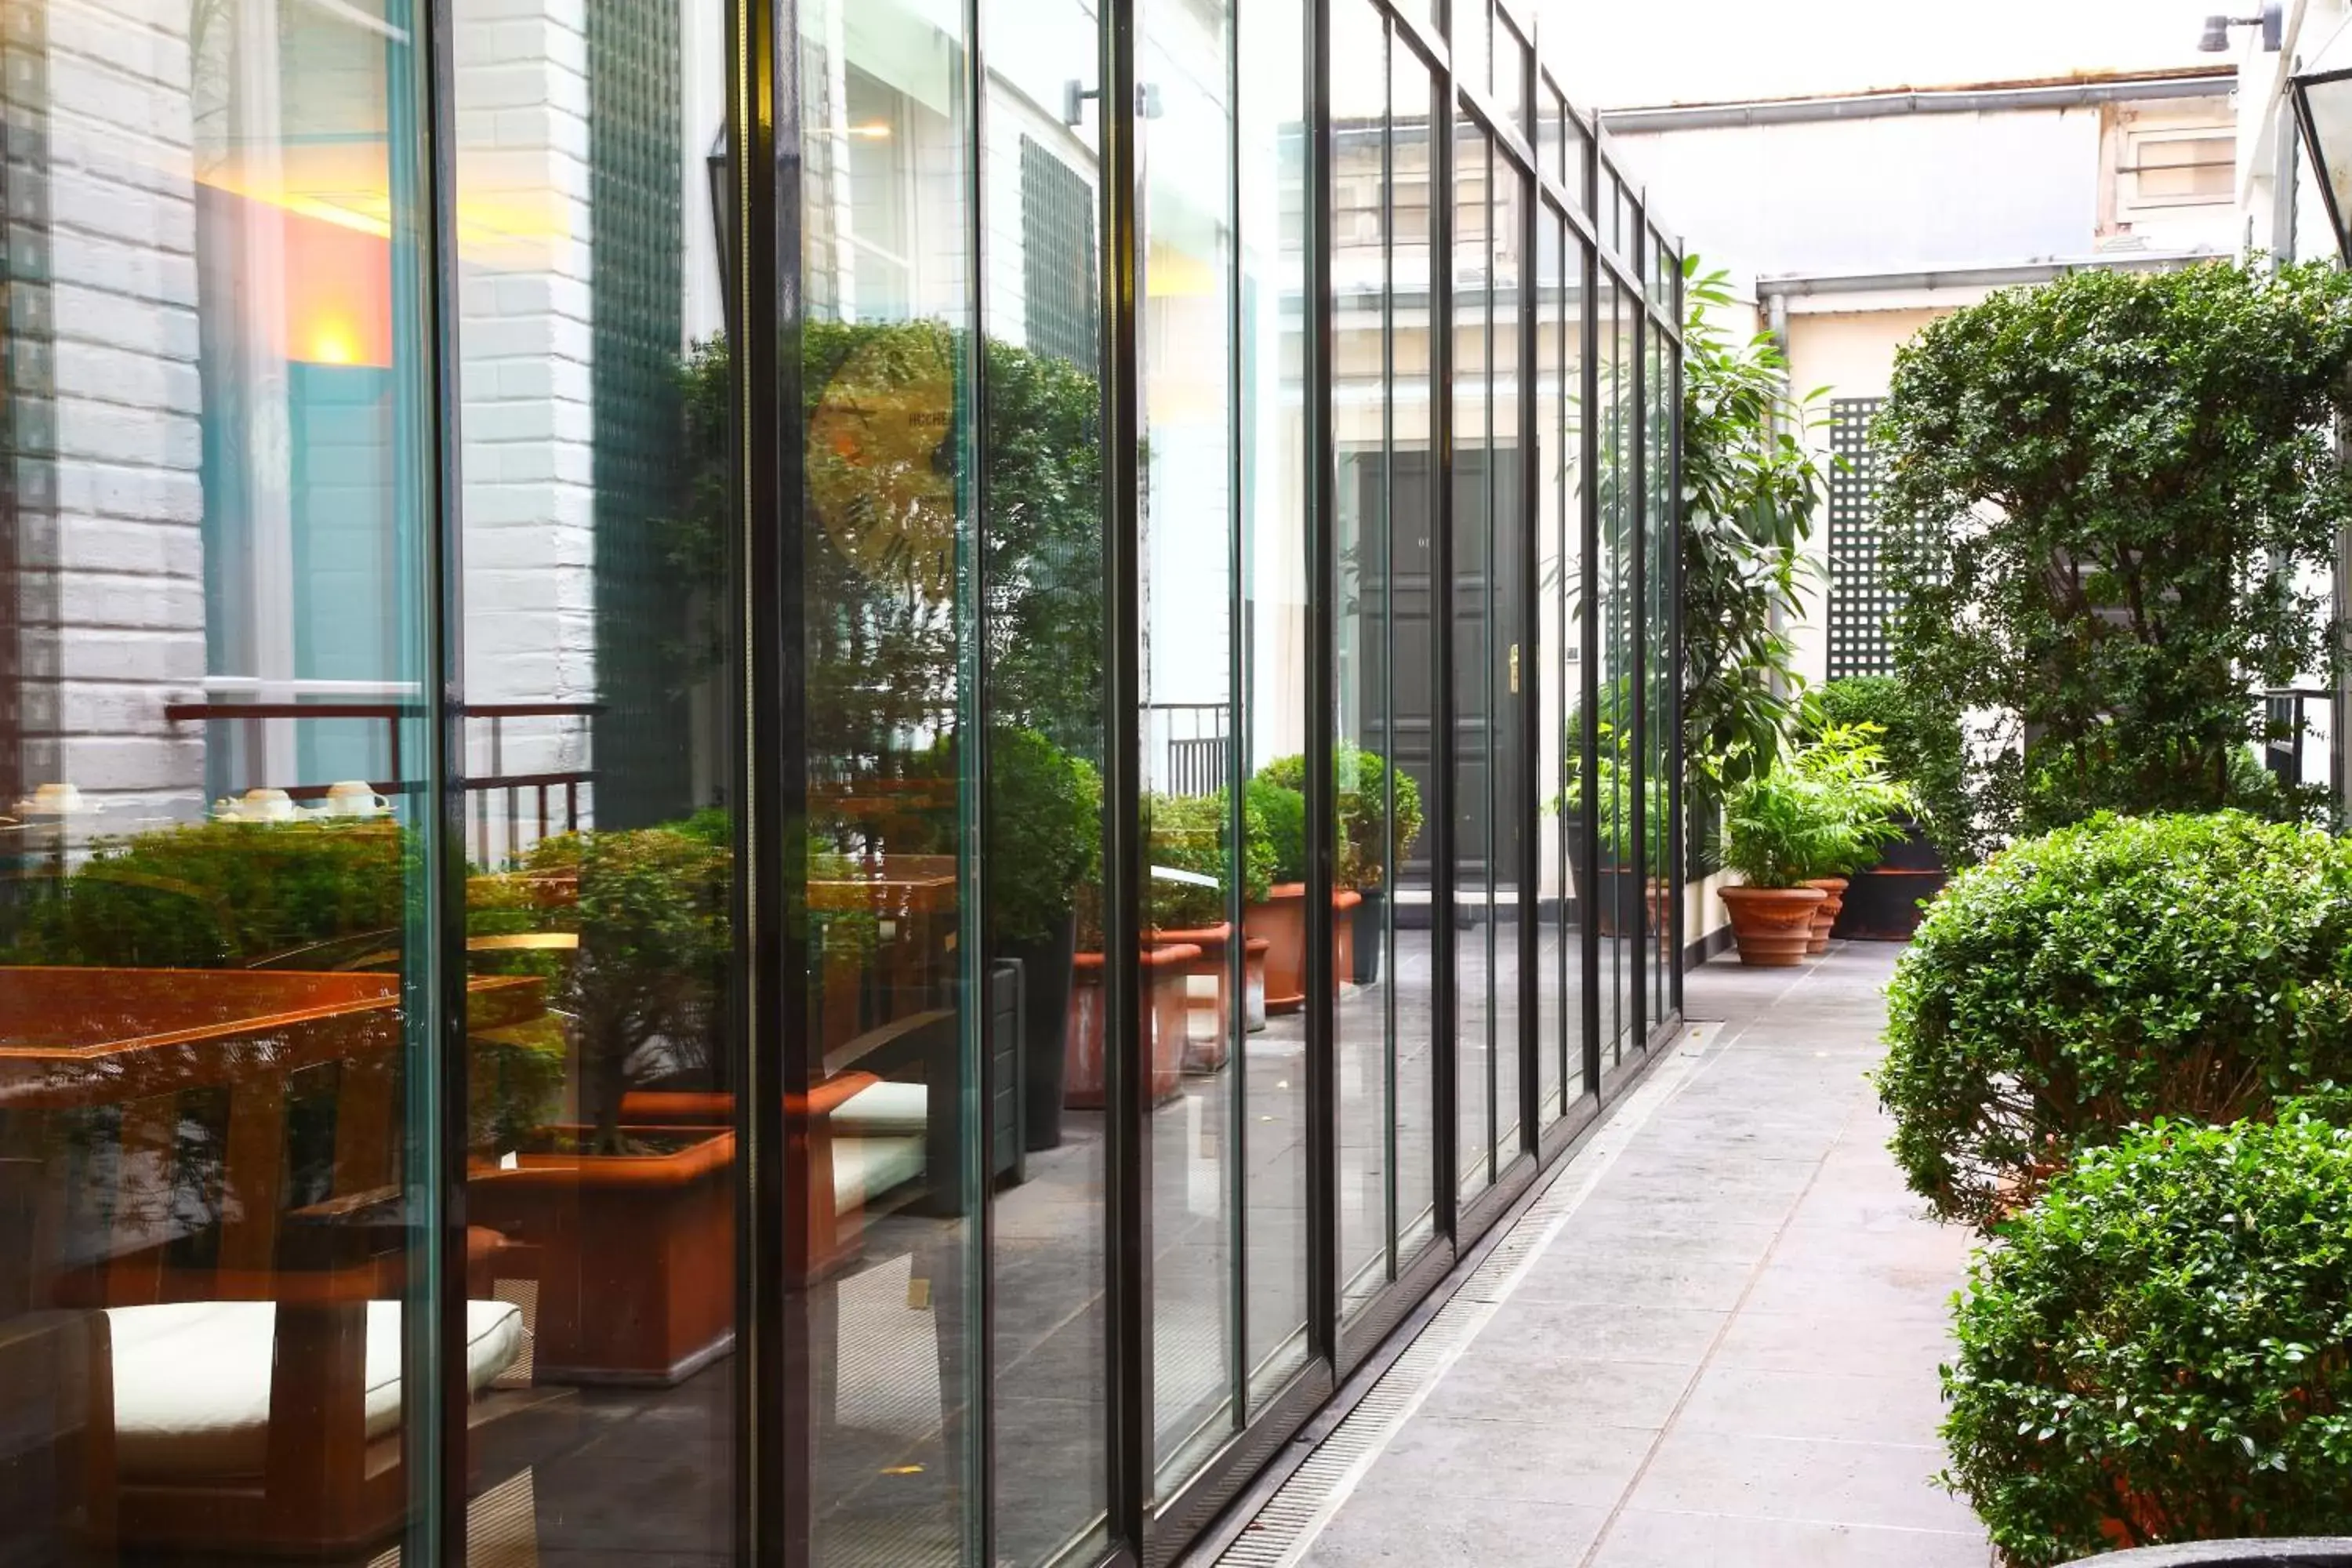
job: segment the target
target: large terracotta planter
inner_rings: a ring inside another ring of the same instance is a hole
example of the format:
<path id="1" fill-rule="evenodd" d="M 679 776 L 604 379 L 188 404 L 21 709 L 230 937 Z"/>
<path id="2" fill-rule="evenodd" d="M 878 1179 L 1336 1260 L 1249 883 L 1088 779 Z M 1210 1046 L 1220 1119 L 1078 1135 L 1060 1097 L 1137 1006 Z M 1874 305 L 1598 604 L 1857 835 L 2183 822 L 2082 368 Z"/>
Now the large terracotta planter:
<path id="1" fill-rule="evenodd" d="M 1228 954 L 1234 928 L 1227 921 L 1206 927 L 1153 931 L 1150 940 L 1157 946 L 1187 945 L 1199 949 L 1199 954 L 1186 970 L 1187 1033 L 1184 1047 L 1183 1070 L 1199 1074 L 1222 1068 L 1229 1055 L 1233 1011 Z M 1213 980 L 1213 994 L 1189 982 L 1201 979 Z"/>
<path id="2" fill-rule="evenodd" d="M 1144 1027 L 1150 1102 L 1156 1104 L 1174 1097 L 1181 1090 L 1184 1059 L 1188 967 L 1197 961 L 1200 950 L 1195 944 L 1181 943 L 1151 948 L 1139 955 L 1145 1009 Z M 1099 1110 L 1106 1105 L 1107 1022 L 1103 983 L 1104 954 L 1082 952 L 1076 955 L 1067 1033 L 1066 1105 L 1073 1110 Z"/>
<path id="3" fill-rule="evenodd" d="M 1790 967 L 1800 964 L 1808 952 L 1815 914 L 1825 895 L 1818 887 L 1768 889 L 1738 886 L 1723 888 L 1718 894 L 1729 913 L 1742 963 L 1757 966 Z"/>
<path id="4" fill-rule="evenodd" d="M 619 1155 L 522 1153 L 515 1169 L 477 1171 L 467 1183 L 468 1218 L 537 1253 L 538 1295 L 532 1373 L 539 1382 L 674 1385 L 727 1352 L 734 1341 L 733 1131 L 628 1129 L 632 1136 L 675 1144 L 666 1152 Z"/>
<path id="5" fill-rule="evenodd" d="M 1826 952 L 1833 923 L 1843 907 L 1843 897 L 1849 885 L 1846 878 L 1811 879 L 1806 885 L 1822 890 L 1825 897 L 1813 914 L 1811 930 L 1807 952 L 1817 956 Z"/>
<path id="6" fill-rule="evenodd" d="M 1267 938 L 1252 936 L 1244 940 L 1244 1027 L 1248 1033 L 1263 1032 L 1267 1026 L 1266 989 L 1266 956 L 1271 945 Z"/>
<path id="7" fill-rule="evenodd" d="M 1356 889 L 1338 889 L 1333 895 L 1333 981 L 1335 993 L 1356 977 L 1357 932 L 1356 910 L 1363 903 L 1363 895 Z"/>
<path id="8" fill-rule="evenodd" d="M 1304 883 L 1285 883 L 1273 886 L 1267 902 L 1248 904 L 1244 912 L 1244 930 L 1247 937 L 1263 939 L 1268 943 L 1265 965 L 1265 1008 L 1270 1015 L 1296 1012 L 1305 1001 L 1304 964 L 1306 931 Z"/>

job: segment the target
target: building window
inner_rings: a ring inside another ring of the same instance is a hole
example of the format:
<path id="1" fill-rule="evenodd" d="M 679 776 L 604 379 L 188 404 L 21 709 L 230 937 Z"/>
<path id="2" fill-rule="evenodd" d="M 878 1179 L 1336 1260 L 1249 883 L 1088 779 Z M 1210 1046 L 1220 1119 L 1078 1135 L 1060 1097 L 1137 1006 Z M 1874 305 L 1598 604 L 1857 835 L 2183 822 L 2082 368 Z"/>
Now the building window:
<path id="1" fill-rule="evenodd" d="M 2128 134 L 2126 140 L 2126 162 L 2118 171 L 2130 182 L 2125 200 L 2135 206 L 2164 206 L 2226 202 L 2231 198 L 2235 166 L 2234 136 L 2227 133 L 2167 131 Z"/>

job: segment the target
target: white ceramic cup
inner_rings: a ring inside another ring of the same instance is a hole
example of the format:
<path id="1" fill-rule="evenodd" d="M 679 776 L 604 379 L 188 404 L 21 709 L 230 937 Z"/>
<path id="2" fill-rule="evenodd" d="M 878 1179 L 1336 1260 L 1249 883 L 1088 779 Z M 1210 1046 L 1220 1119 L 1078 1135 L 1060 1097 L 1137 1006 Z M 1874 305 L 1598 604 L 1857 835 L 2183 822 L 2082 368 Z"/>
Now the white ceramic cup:
<path id="1" fill-rule="evenodd" d="M 390 809 L 390 802 L 364 781 L 346 780 L 331 784 L 326 795 L 326 805 L 330 813 L 336 816 L 372 816 L 381 815 Z"/>
<path id="2" fill-rule="evenodd" d="M 294 804 L 286 790 L 274 788 L 255 788 L 247 790 L 239 802 L 239 814 L 248 820 L 265 822 L 284 822 L 293 820 L 297 815 Z"/>
<path id="3" fill-rule="evenodd" d="M 39 784 L 27 803 L 31 812 L 47 815 L 62 815 L 81 810 L 85 805 L 78 787 L 69 783 L 53 782 Z"/>

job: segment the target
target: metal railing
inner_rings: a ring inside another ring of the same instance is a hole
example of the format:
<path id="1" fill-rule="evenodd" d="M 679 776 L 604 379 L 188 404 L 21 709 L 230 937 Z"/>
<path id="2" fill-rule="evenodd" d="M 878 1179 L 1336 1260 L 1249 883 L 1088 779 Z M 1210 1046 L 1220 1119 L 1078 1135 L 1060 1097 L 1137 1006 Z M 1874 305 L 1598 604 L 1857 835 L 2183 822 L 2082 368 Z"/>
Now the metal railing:
<path id="1" fill-rule="evenodd" d="M 1160 703 L 1146 705 L 1143 713 L 1143 750 L 1146 757 L 1160 759 L 1146 783 L 1149 787 L 1175 796 L 1209 796 L 1225 786 L 1229 763 L 1231 706 L 1225 703 Z"/>
<path id="2" fill-rule="evenodd" d="M 504 772 L 509 720 L 570 719 L 584 726 L 603 707 L 594 702 L 514 702 L 467 704 L 462 714 L 468 726 L 468 761 L 477 733 L 487 742 L 488 770 L 467 775 L 465 785 L 473 858 L 486 867 L 511 863 L 543 838 L 582 826 L 583 791 L 593 785 L 593 768 Z M 164 711 L 168 722 L 253 722 L 340 720 L 376 721 L 383 725 L 388 779 L 367 781 L 381 795 L 394 799 L 421 794 L 425 784 L 406 774 L 402 733 L 404 723 L 421 720 L 423 712 L 412 703 L 327 701 L 264 702 L 231 700 L 168 704 Z M 281 787 L 290 801 L 306 804 L 327 798 L 331 784 L 283 784 L 255 777 L 247 788 Z M 478 721 L 487 725 L 486 734 L 469 728 Z"/>

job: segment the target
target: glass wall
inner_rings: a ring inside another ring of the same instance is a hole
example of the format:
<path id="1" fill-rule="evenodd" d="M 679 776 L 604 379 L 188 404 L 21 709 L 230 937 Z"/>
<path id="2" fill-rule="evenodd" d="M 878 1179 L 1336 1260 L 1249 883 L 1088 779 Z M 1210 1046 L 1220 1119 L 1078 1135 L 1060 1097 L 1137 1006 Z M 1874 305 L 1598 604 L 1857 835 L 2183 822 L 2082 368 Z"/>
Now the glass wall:
<path id="1" fill-rule="evenodd" d="M 1387 0 L 29 0 L 0 26 L 0 1561 L 47 1567 L 243 1562 L 1078 1565 L 1176 1556 L 1627 1084 L 1674 1014 L 1676 247 L 1559 92 L 1523 6 Z"/>

